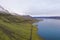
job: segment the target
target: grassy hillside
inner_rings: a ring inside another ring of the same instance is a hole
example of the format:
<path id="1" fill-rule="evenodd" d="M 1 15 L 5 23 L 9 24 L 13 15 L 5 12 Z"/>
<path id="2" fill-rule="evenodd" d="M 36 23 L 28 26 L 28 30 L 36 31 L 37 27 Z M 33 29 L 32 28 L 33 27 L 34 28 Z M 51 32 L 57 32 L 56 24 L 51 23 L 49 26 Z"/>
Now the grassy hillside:
<path id="1" fill-rule="evenodd" d="M 32 19 L 30 19 L 27 18 L 26 20 L 24 17 L 20 16 L 15 16 L 10 14 L 6 14 L 0 13 L 0 40 L 30 40 L 30 35 L 32 24 L 32 23 L 36 21 Z M 37 34 L 37 28 L 34 26 L 32 29 L 33 29 L 32 34 L 32 40 L 42 40 Z"/>

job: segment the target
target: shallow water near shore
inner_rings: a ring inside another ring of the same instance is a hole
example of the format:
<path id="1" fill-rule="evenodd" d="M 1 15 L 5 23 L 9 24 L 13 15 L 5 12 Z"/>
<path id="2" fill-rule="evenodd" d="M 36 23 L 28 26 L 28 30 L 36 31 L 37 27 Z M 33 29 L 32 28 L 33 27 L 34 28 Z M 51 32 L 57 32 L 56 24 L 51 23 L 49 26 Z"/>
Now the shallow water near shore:
<path id="1" fill-rule="evenodd" d="M 38 27 L 37 25 L 38 29 L 38 34 L 43 38 L 46 40 L 60 40 L 60 19 L 42 19 L 44 20 L 37 23 Z"/>

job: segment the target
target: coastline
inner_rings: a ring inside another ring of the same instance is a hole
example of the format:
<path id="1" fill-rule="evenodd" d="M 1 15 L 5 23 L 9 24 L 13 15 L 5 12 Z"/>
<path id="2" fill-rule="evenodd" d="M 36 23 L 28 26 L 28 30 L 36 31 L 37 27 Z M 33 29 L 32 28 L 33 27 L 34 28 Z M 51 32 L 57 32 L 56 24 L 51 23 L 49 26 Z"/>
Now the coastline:
<path id="1" fill-rule="evenodd" d="M 33 37 L 35 37 L 31 40 L 42 40 L 44 39 L 37 34 L 38 29 L 36 25 L 33 25 Z"/>

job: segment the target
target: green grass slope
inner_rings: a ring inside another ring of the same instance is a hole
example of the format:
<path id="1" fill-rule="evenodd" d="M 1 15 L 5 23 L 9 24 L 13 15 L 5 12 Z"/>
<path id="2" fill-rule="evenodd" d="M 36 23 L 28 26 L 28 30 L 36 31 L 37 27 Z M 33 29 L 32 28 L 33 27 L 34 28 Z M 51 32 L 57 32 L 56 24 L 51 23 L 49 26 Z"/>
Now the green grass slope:
<path id="1" fill-rule="evenodd" d="M 21 16 L 22 17 L 18 16 L 15 16 L 10 14 L 6 14 L 0 13 L 0 40 L 30 40 L 30 35 L 32 25 L 31 23 L 35 22 L 35 20 L 25 19 Z M 37 34 L 37 28 L 35 27 L 32 28 L 33 29 L 32 32 L 32 40 L 42 40 Z"/>

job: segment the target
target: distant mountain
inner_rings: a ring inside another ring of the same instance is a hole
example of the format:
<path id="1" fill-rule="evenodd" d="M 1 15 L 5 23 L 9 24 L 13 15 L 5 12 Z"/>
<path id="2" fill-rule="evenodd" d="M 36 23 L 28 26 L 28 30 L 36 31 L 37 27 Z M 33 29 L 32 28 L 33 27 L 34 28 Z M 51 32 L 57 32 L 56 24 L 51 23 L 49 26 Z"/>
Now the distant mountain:
<path id="1" fill-rule="evenodd" d="M 2 12 L 7 13 L 9 12 L 9 11 L 5 9 L 0 5 L 0 13 L 4 13 Z"/>
<path id="2" fill-rule="evenodd" d="M 60 19 L 60 16 L 51 16 L 49 17 L 32 17 L 35 18 L 47 18 L 56 19 Z"/>

